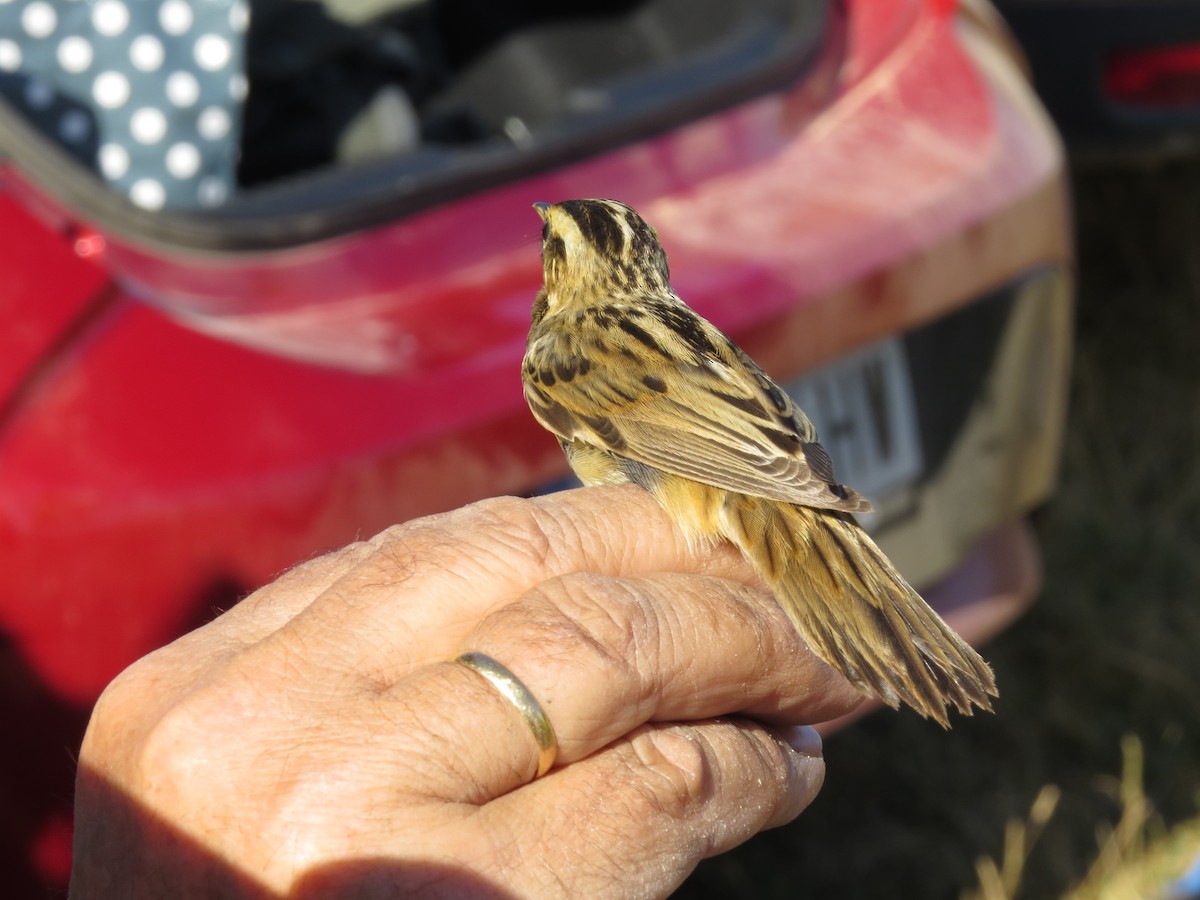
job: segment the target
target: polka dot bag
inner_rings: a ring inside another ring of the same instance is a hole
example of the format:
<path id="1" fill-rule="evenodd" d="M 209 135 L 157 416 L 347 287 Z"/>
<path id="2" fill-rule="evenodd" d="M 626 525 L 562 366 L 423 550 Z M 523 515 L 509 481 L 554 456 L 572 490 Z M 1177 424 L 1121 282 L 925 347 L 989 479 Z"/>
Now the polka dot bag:
<path id="1" fill-rule="evenodd" d="M 214 207 L 226 201 L 233 190 L 243 102 L 245 98 L 244 47 L 249 14 L 246 0 L 0 0 L 0 94 L 38 127 L 138 205 L 148 209 Z"/>

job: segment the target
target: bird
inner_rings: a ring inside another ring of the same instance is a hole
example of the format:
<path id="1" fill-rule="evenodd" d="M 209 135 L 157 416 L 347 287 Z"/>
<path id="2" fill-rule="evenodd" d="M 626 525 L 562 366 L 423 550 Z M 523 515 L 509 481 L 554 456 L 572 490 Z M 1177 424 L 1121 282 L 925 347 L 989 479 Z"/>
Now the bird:
<path id="1" fill-rule="evenodd" d="M 607 198 L 533 203 L 542 220 L 541 253 L 543 284 L 535 297 L 521 373 L 524 396 L 535 419 L 558 439 L 574 472 L 584 485 L 636 484 L 652 495 L 694 545 L 725 540 L 735 545 L 767 583 L 807 647 L 859 689 L 895 709 L 904 704 L 948 729 L 950 707 L 970 716 L 976 707 L 989 712 L 997 690 L 991 667 L 909 585 L 854 517 L 872 508 L 864 496 L 836 479 L 833 465 L 810 420 L 786 392 L 725 334 L 690 308 L 672 289 L 667 258 L 654 228 L 630 206 Z"/>

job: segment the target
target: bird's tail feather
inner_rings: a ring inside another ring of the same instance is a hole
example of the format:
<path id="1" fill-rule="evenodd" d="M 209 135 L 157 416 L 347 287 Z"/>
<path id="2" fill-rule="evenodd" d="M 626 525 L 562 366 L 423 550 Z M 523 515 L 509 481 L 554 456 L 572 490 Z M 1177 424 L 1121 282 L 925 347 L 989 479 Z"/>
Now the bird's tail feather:
<path id="1" fill-rule="evenodd" d="M 948 728 L 947 706 L 969 715 L 973 706 L 991 710 L 990 696 L 997 695 L 993 674 L 985 661 L 942 620 L 907 583 L 873 541 L 849 515 L 742 495 L 726 494 L 721 517 L 726 537 L 735 543 L 771 583 L 782 606 L 813 651 L 858 686 L 897 708 L 901 702 Z"/>

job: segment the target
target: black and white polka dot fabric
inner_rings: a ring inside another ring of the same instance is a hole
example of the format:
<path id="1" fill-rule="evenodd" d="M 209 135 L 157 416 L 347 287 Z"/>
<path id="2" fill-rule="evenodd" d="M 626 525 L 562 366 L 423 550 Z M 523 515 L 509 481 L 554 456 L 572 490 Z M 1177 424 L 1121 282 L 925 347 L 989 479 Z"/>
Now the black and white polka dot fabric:
<path id="1" fill-rule="evenodd" d="M 0 0 L 0 93 L 50 137 L 97 170 L 104 179 L 146 209 L 213 207 L 226 201 L 233 190 L 242 109 L 247 87 L 244 71 L 244 44 L 249 15 L 247 0 Z"/>

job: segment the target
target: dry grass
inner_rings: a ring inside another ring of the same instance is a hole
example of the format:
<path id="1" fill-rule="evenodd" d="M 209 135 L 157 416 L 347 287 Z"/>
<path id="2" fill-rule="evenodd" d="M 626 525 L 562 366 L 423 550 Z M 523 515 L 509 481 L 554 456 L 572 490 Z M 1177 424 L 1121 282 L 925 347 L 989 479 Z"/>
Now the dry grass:
<path id="1" fill-rule="evenodd" d="M 1069 900 L 1123 900 L 1166 897 L 1164 888 L 1189 866 L 1200 848 L 1200 815 L 1167 830 L 1144 791 L 1144 754 L 1140 738 L 1128 734 L 1122 742 L 1123 765 L 1120 777 L 1101 787 L 1110 790 L 1119 802 L 1120 813 L 1115 823 L 1101 822 L 1097 829 L 1097 853 L 1081 882 L 1065 893 Z M 966 893 L 963 900 L 1014 900 L 1022 895 L 1022 880 L 1035 843 L 1051 819 L 1062 794 L 1058 788 L 1050 784 L 1040 790 L 1026 819 L 1007 822 L 1001 862 L 985 856 L 977 861 L 978 889 Z"/>
<path id="2" fill-rule="evenodd" d="M 1080 254 L 1080 307 L 1071 418 L 1060 491 L 1038 520 L 1048 576 L 1039 606 L 987 650 L 1003 690 L 997 715 L 962 721 L 949 735 L 906 714 L 876 715 L 828 742 L 829 773 L 825 790 L 812 809 L 791 827 L 761 836 L 733 854 L 708 862 L 682 890 L 684 897 L 951 898 L 1112 898 L 1154 897 L 1200 847 L 1200 442 L 1200 161 L 1160 169 L 1095 171 L 1076 176 Z"/>
<path id="3" fill-rule="evenodd" d="M 1042 831 L 1053 815 L 1061 798 L 1061 792 L 1055 785 L 1046 785 L 1038 793 L 1025 820 L 1012 819 L 1006 824 L 1002 857 L 1000 864 L 990 857 L 982 857 L 975 863 L 979 885 L 978 890 L 969 892 L 965 900 L 1009 900 L 1017 896 L 1028 858 Z"/>

